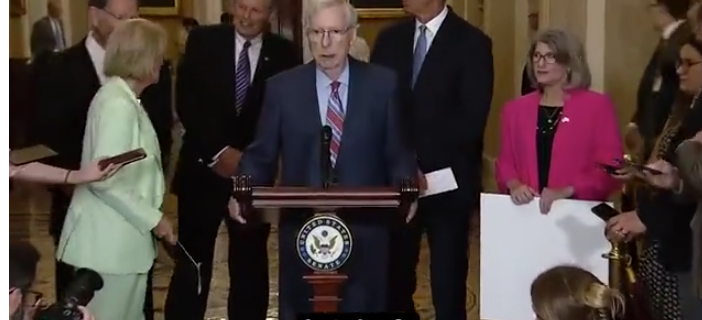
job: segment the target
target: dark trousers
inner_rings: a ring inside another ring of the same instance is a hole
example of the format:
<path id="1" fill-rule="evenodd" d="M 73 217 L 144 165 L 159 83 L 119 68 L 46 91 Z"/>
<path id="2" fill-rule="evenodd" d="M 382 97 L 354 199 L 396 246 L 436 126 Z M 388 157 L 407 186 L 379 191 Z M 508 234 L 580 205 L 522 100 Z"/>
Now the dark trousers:
<path id="1" fill-rule="evenodd" d="M 56 190 L 52 192 L 52 201 L 50 211 L 50 233 L 57 248 L 71 198 L 67 194 L 60 190 Z M 75 267 L 69 265 L 55 259 L 55 282 L 56 298 L 59 299 L 64 296 L 65 290 L 73 279 L 75 271 Z M 144 308 L 145 320 L 154 320 L 153 294 L 153 268 L 149 271 Z"/>
<path id="2" fill-rule="evenodd" d="M 417 283 L 416 268 L 419 258 L 421 237 L 426 231 L 430 253 L 430 271 L 432 299 L 437 320 L 467 320 L 466 299 L 466 283 L 468 271 L 468 251 L 469 225 L 473 207 L 469 197 L 458 192 L 454 192 L 420 199 L 417 214 L 409 224 L 398 220 L 392 231 L 391 249 L 394 257 L 390 261 L 389 301 L 392 311 L 405 312 L 415 312 L 413 297 Z"/>
<path id="3" fill-rule="evenodd" d="M 340 271 L 348 276 L 347 282 L 342 286 L 341 295 L 342 300 L 339 307 L 341 312 L 381 312 L 388 311 L 386 302 L 387 292 L 387 264 L 389 259 L 388 244 L 389 237 L 387 223 L 371 223 L 363 224 L 347 223 L 353 240 L 352 245 L 352 251 L 350 257 Z M 313 296 L 311 288 L 302 277 L 310 272 L 306 265 L 298 258 L 296 237 L 304 222 L 299 216 L 289 219 L 294 213 L 281 215 L 279 227 L 280 286 L 279 303 L 279 320 L 295 320 L 297 314 L 312 312 L 312 304 L 309 300 Z"/>
<path id="4" fill-rule="evenodd" d="M 270 224 L 252 222 L 242 225 L 229 218 L 227 206 L 228 197 L 216 197 L 209 193 L 189 188 L 178 193 L 178 229 L 179 240 L 196 262 L 201 263 L 201 293 L 198 294 L 198 278 L 197 270 L 181 249 L 175 251 L 176 264 L 169 288 L 165 306 L 165 319 L 175 320 L 186 319 L 204 319 L 212 275 L 215 244 L 219 227 L 224 220 L 228 229 L 229 237 L 228 263 L 229 273 L 228 319 L 266 320 L 269 293 L 267 247 L 267 241 L 270 231 Z"/>

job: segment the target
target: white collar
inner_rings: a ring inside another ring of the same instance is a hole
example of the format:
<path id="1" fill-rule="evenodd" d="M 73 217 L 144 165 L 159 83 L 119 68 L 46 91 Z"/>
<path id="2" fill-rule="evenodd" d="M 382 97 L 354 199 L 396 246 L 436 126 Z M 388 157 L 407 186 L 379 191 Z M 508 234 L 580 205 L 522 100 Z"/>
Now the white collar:
<path id="1" fill-rule="evenodd" d="M 94 55 L 103 56 L 104 56 L 105 52 L 105 50 L 97 41 L 94 37 L 92 30 L 88 35 L 85 42 L 85 45 L 89 53 L 93 58 L 98 58 Z"/>
<path id="2" fill-rule="evenodd" d="M 662 36 L 665 40 L 669 39 L 672 35 L 678 28 L 681 24 L 685 22 L 685 20 L 679 20 L 677 21 L 672 23 L 667 26 L 663 29 Z"/>
<path id="3" fill-rule="evenodd" d="M 239 46 L 243 46 L 243 44 L 247 41 L 249 41 L 251 46 L 259 45 L 262 41 L 262 35 L 260 34 L 255 37 L 256 38 L 250 39 L 251 40 L 245 38 L 237 32 L 235 32 L 235 40 L 237 45 Z"/>
<path id="4" fill-rule="evenodd" d="M 415 23 L 417 30 L 420 26 L 424 25 L 428 28 L 427 29 L 431 34 L 436 35 L 438 31 L 448 14 L 448 7 L 444 5 L 444 9 L 436 16 L 425 24 L 423 24 L 419 21 L 415 19 Z"/>

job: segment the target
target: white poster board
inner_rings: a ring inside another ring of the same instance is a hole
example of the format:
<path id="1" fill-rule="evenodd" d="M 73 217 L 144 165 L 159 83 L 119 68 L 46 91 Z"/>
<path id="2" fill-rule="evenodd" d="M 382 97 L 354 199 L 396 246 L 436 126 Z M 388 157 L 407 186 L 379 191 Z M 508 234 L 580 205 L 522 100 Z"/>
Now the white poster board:
<path id="1" fill-rule="evenodd" d="M 530 298 L 530 284 L 542 272 L 557 265 L 565 264 L 578 266 L 591 272 L 607 284 L 608 279 L 608 260 L 603 258 L 601 254 L 609 252 L 611 246 L 604 236 L 605 223 L 590 211 L 598 202 L 571 200 L 560 200 L 555 202 L 550 213 L 546 216 L 540 213 L 537 199 L 523 206 L 515 206 L 508 195 L 482 194 L 480 231 L 481 237 L 480 278 L 480 318 L 492 320 L 528 320 L 535 319 Z"/>

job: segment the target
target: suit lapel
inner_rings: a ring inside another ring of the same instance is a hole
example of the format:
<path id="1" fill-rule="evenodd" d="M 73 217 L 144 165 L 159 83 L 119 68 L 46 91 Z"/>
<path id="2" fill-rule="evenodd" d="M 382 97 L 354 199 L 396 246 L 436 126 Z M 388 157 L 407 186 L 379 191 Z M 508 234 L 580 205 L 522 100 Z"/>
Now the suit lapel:
<path id="1" fill-rule="evenodd" d="M 401 74 L 398 75 L 400 79 L 401 85 L 411 89 L 412 87 L 413 58 L 414 50 L 414 42 L 415 24 L 414 19 L 409 19 L 401 29 L 400 37 L 398 41 L 399 48 L 402 48 L 397 58 L 400 65 Z"/>
<path id="2" fill-rule="evenodd" d="M 265 33 L 262 40 L 261 49 L 259 56 L 258 61 L 251 61 L 251 63 L 256 63 L 256 67 L 252 83 L 249 89 L 249 91 L 254 87 L 263 86 L 266 80 L 270 74 L 270 58 L 276 54 L 272 50 L 270 43 L 270 33 Z"/>
<path id="3" fill-rule="evenodd" d="M 519 119 L 517 120 L 521 125 L 520 133 L 522 138 L 516 141 L 521 141 L 525 144 L 524 151 L 526 153 L 525 162 L 527 166 L 528 174 L 527 178 L 530 185 L 538 185 L 538 157 L 536 152 L 537 148 L 536 135 L 537 134 L 536 129 L 538 120 L 539 104 L 540 94 L 532 94 L 526 102 L 524 106 L 518 110 Z"/>
<path id="4" fill-rule="evenodd" d="M 99 79 L 97 70 L 96 70 L 91 57 L 87 49 L 86 44 L 86 38 L 84 38 L 79 45 L 78 50 L 78 61 L 82 66 L 85 71 L 85 78 L 87 86 L 93 94 L 97 92 L 101 86 L 100 79 Z"/>
<path id="5" fill-rule="evenodd" d="M 222 46 L 221 50 L 222 54 L 222 66 L 228 66 L 221 71 L 223 72 L 222 77 L 224 86 L 223 90 L 227 91 L 225 96 L 229 96 L 232 103 L 230 109 L 235 110 L 236 100 L 236 51 L 241 50 L 241 49 L 237 47 L 235 39 L 235 32 L 234 28 L 228 28 L 226 34 L 223 38 Z"/>
<path id="6" fill-rule="evenodd" d="M 358 122 L 357 119 L 361 116 L 364 111 L 363 109 L 366 105 L 366 96 L 362 92 L 366 92 L 364 88 L 366 84 L 363 80 L 364 78 L 364 66 L 358 61 L 350 57 L 349 58 L 349 79 L 347 97 L 347 106 L 345 106 L 346 113 L 344 118 L 343 133 L 339 148 L 339 160 L 340 162 L 344 154 L 344 147 L 348 137 L 352 139 L 356 135 L 353 131 L 361 129 L 356 127 Z"/>
<path id="7" fill-rule="evenodd" d="M 445 52 L 450 52 L 453 40 L 451 36 L 451 25 L 455 16 L 452 10 L 449 10 L 446 17 L 440 26 L 433 40 L 424 60 L 417 79 L 418 84 L 424 76 L 425 77 L 428 72 L 435 69 L 435 65 L 443 64 L 446 58 Z"/>
<path id="8" fill-rule="evenodd" d="M 320 128 L 324 125 L 321 119 L 318 97 L 316 86 L 316 64 L 312 61 L 304 65 L 305 71 L 305 77 L 301 83 L 300 93 L 302 102 L 305 106 L 305 115 L 303 116 L 309 117 L 313 124 Z"/>

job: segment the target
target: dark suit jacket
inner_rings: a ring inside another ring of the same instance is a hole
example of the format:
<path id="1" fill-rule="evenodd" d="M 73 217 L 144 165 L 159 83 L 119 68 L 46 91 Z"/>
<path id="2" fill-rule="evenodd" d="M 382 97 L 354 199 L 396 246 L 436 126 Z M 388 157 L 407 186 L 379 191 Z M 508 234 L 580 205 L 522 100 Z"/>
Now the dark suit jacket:
<path id="1" fill-rule="evenodd" d="M 426 173 L 451 166 L 456 178 L 463 197 L 468 196 L 476 205 L 481 186 L 483 137 L 492 99 L 493 87 L 493 63 L 491 39 L 480 30 L 450 11 L 436 35 L 426 56 L 415 86 L 411 87 L 415 25 L 414 19 L 407 19 L 382 31 L 378 36 L 370 61 L 390 68 L 398 74 L 402 109 L 408 128 L 410 138 L 416 151 L 421 170 Z"/>
<path id="2" fill-rule="evenodd" d="M 653 146 L 653 140 L 662 130 L 679 91 L 679 79 L 676 69 L 676 63 L 679 58 L 680 49 L 692 34 L 690 25 L 686 22 L 680 25 L 668 40 L 661 40 L 644 72 L 638 88 L 636 110 L 631 121 L 636 124 L 645 142 L 644 157 L 648 157 L 648 154 Z M 658 95 L 654 96 L 653 91 L 653 85 L 658 74 L 660 74 L 662 81 Z"/>
<path id="3" fill-rule="evenodd" d="M 178 167 L 174 181 L 174 189 L 176 193 L 182 191 L 181 186 L 196 184 L 196 188 L 228 196 L 231 190 L 231 183 L 226 179 L 219 177 L 207 167 L 218 152 L 227 146 L 243 151 L 253 139 L 265 90 L 265 83 L 268 78 L 301 63 L 301 58 L 292 42 L 274 34 L 264 33 L 260 56 L 255 74 L 240 114 L 236 113 L 235 70 L 235 31 L 232 25 L 215 25 L 193 29 L 189 34 L 185 52 L 178 70 L 176 89 L 176 110 L 185 130 Z"/>
<path id="4" fill-rule="evenodd" d="M 45 52 L 53 52 L 56 47 L 57 47 L 58 41 L 63 41 L 65 45 L 65 39 L 60 39 L 56 38 L 50 19 L 48 16 L 38 20 L 33 24 L 30 39 L 30 46 L 32 57 L 36 57 Z M 59 19 L 59 25 L 62 30 L 63 35 L 63 22 Z"/>
<path id="5" fill-rule="evenodd" d="M 47 59 L 52 61 L 42 63 L 42 68 L 50 68 L 39 73 L 46 79 L 36 82 L 43 84 L 32 91 L 37 94 L 36 103 L 35 133 L 39 141 L 46 144 L 60 154 L 50 162 L 58 166 L 75 169 L 79 168 L 85 127 L 89 106 L 100 85 L 98 76 L 83 40 L 77 44 Z M 142 103 L 151 120 L 158 137 L 163 157 L 167 160 L 172 142 L 171 133 L 173 121 L 171 105 L 171 71 L 167 63 L 161 68 L 160 81 L 144 90 L 141 97 Z M 164 161 L 164 166 L 169 162 Z"/>
<path id="6" fill-rule="evenodd" d="M 349 58 L 349 87 L 344 128 L 337 163 L 334 170 L 338 185 L 356 187 L 398 186 L 402 178 L 413 177 L 416 173 L 415 156 L 404 139 L 397 99 L 397 81 L 394 73 L 385 68 Z M 255 141 L 245 150 L 240 166 L 240 173 L 251 175 L 255 185 L 272 186 L 277 174 L 279 156 L 281 160 L 281 186 L 296 186 L 320 187 L 324 184 L 321 166 L 321 129 L 323 125 L 320 115 L 316 84 L 316 65 L 312 62 L 279 75 L 269 80 L 261 119 Z"/>

